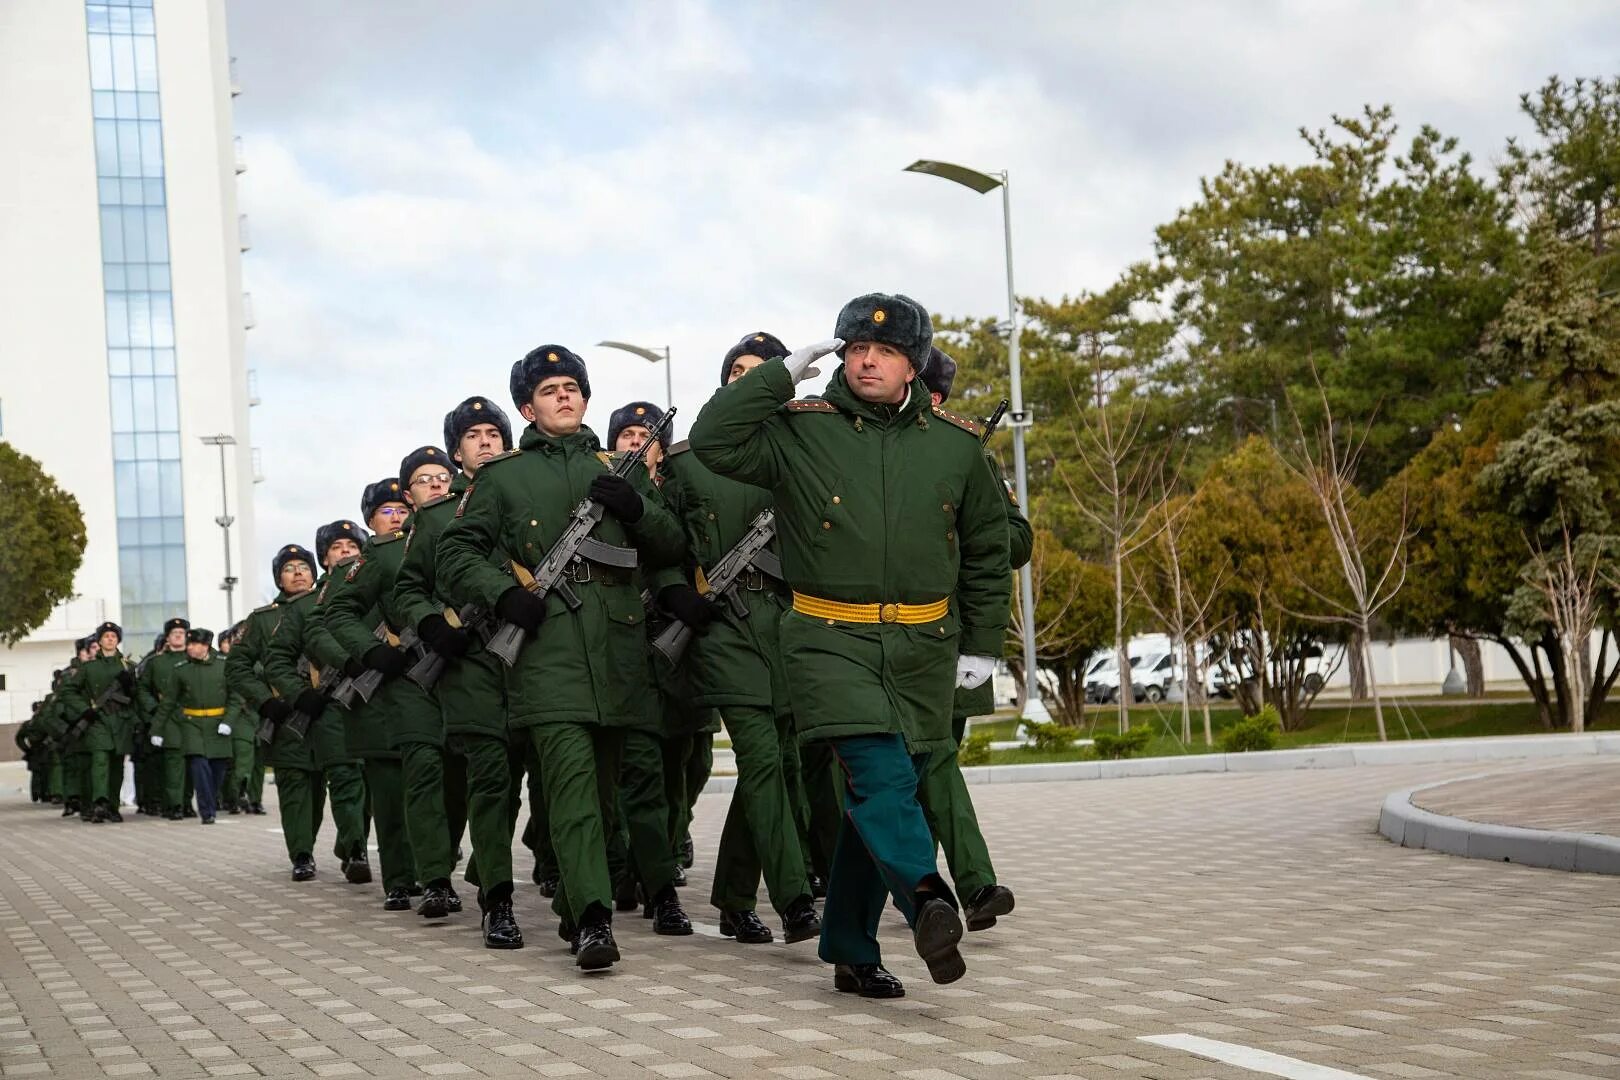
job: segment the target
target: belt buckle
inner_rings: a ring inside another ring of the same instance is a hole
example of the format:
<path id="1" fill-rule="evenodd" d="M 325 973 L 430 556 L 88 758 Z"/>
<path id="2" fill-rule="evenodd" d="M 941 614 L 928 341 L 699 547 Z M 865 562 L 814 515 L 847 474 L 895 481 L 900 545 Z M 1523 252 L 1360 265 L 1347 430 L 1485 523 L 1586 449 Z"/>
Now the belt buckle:
<path id="1" fill-rule="evenodd" d="M 765 575 L 756 568 L 749 567 L 742 580 L 744 589 L 751 592 L 760 592 L 765 590 Z"/>
<path id="2" fill-rule="evenodd" d="M 572 583 L 579 584 L 584 584 L 592 581 L 592 567 L 588 560 L 576 557 L 570 565 L 569 570 L 569 576 Z"/>
<path id="3" fill-rule="evenodd" d="M 899 617 L 899 605 L 895 603 L 886 603 L 879 606 L 879 620 L 883 623 L 894 623 L 898 621 Z"/>

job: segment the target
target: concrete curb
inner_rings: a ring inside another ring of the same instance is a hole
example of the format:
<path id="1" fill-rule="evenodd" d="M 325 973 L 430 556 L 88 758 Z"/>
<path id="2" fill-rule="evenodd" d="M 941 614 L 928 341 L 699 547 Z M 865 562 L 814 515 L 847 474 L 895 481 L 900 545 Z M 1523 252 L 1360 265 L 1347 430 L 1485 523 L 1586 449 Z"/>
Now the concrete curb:
<path id="1" fill-rule="evenodd" d="M 1537 829 L 1475 821 L 1438 814 L 1412 804 L 1414 794 L 1442 784 L 1430 784 L 1391 793 L 1384 800 L 1377 829 L 1381 835 L 1403 847 L 1420 848 L 1457 856 L 1560 870 L 1620 875 L 1620 839 L 1599 834 Z M 1441 782 L 1445 783 L 1485 778 L 1495 774 L 1488 773 Z"/>
<path id="2" fill-rule="evenodd" d="M 1560 758 L 1620 754 L 1620 732 L 1486 737 L 1339 744 L 1319 747 L 1231 754 L 1221 753 L 1134 759 L 968 767 L 961 769 L 968 784 L 1069 781 L 1202 773 L 1244 773 L 1382 765 L 1485 762 L 1505 760 Z M 735 777 L 711 777 L 704 793 L 727 793 L 735 788 Z"/>

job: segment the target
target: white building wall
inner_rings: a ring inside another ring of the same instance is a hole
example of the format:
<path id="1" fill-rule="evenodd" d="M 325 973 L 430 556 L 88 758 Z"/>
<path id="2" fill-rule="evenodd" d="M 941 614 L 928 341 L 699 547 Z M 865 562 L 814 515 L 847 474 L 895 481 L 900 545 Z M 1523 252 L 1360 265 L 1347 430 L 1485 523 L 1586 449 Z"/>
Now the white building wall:
<path id="1" fill-rule="evenodd" d="M 0 652 L 0 725 L 26 718 L 30 704 L 48 691 L 51 670 L 67 663 L 72 641 L 106 618 L 122 622 L 100 225 L 85 4 L 80 0 L 0 0 L 0 302 L 0 438 L 37 459 L 81 505 L 89 541 L 74 584 L 76 597 L 17 648 Z M 203 434 L 228 433 L 238 440 L 227 452 L 232 572 L 238 578 L 233 615 L 241 619 L 261 591 L 264 570 L 243 557 L 253 551 L 253 489 L 244 344 L 235 160 L 231 127 L 231 82 L 223 0 L 154 0 L 157 40 L 181 441 L 188 614 L 195 623 L 219 630 L 227 626 L 220 510 L 219 450 L 198 441 Z M 129 641 L 125 650 L 139 655 L 147 643 Z M 10 747 L 10 734 L 0 727 L 0 746 Z"/>

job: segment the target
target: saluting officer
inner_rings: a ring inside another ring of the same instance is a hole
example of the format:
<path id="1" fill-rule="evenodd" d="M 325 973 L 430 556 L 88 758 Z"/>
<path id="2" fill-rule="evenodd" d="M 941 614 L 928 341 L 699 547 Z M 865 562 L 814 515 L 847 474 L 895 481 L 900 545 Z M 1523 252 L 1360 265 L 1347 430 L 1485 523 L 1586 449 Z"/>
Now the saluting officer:
<path id="1" fill-rule="evenodd" d="M 460 403 L 444 417 L 444 450 L 460 470 L 448 469 L 449 493 L 435 498 L 418 496 L 414 478 L 410 494 L 415 505 L 410 532 L 395 583 L 392 603 L 402 625 L 414 626 L 420 639 L 446 660 L 446 669 L 433 690 L 445 732 L 443 753 L 447 768 L 464 776 L 461 807 L 451 808 L 452 792 L 446 790 L 446 811 L 468 822 L 472 849 L 465 878 L 477 886 L 485 946 L 494 949 L 520 949 L 525 941 L 513 914 L 512 834 L 516 785 L 521 783 L 527 741 L 514 752 L 509 740 L 501 664 L 483 649 L 481 641 L 463 628 L 437 575 L 438 541 L 461 496 L 486 462 L 512 448 L 511 426 L 504 412 L 489 398 L 474 396 Z"/>
<path id="2" fill-rule="evenodd" d="M 769 490 L 712 472 L 684 442 L 674 445 L 664 466 L 663 498 L 685 526 L 688 553 L 685 567 L 659 575 L 658 602 L 696 632 L 684 659 L 696 705 L 719 709 L 736 757 L 737 781 L 719 843 L 710 902 L 720 911 L 720 932 L 746 944 L 770 942 L 774 934 L 756 915 L 756 896 L 762 872 L 771 904 L 781 917 L 785 939 L 790 943 L 814 937 L 821 931 L 795 818 L 787 769 L 796 768 L 797 756 L 791 753 L 792 719 L 777 627 L 787 606 L 786 584 L 756 564 L 735 587 L 748 615 L 739 618 L 727 603 L 711 603 L 698 588 L 707 588 L 706 575 L 740 542 L 761 513 L 773 506 Z M 788 357 L 790 351 L 773 335 L 759 330 L 740 339 L 722 358 L 720 386 L 728 386 L 767 360 Z"/>
<path id="3" fill-rule="evenodd" d="M 279 621 L 265 652 L 264 669 L 267 681 L 295 713 L 311 718 L 305 737 L 314 767 L 324 779 L 336 833 L 334 852 L 348 883 L 365 884 L 373 880 L 367 854 L 367 790 L 360 755 L 349 747 L 342 709 L 328 709 L 324 689 L 341 682 L 346 654 L 313 616 L 317 603 L 339 567 L 358 556 L 367 533 L 352 520 L 340 519 L 317 528 L 315 553 L 324 572 L 309 591 L 288 599 L 279 609 Z M 394 910 L 410 908 L 408 890 L 391 899 Z M 295 879 L 304 880 L 314 875 L 312 858 L 300 876 L 295 867 Z"/>
<path id="4" fill-rule="evenodd" d="M 314 842 L 323 818 L 324 778 L 314 760 L 311 744 L 283 726 L 293 708 L 272 689 L 266 670 L 267 653 L 287 604 L 313 591 L 317 561 L 309 550 L 297 544 L 282 545 L 272 560 L 272 577 L 280 591 L 274 601 L 254 610 L 246 619 L 240 638 L 230 652 L 226 665 L 228 684 L 271 730 L 266 758 L 275 772 L 280 819 L 294 880 L 305 881 L 315 877 Z"/>
<path id="5" fill-rule="evenodd" d="M 962 901 L 967 930 L 976 932 L 994 926 L 999 916 L 1009 914 L 1015 906 L 1012 890 L 999 884 L 955 750 L 942 748 L 930 752 L 918 795 L 931 830 L 944 852 L 954 885 Z M 1017 570 L 1029 561 L 1034 534 L 992 454 L 985 457 L 1002 490 L 1008 531 L 1010 569 Z M 994 713 L 992 685 L 988 680 L 973 689 L 957 688 L 952 706 L 952 735 L 956 744 L 961 744 L 969 717 Z M 949 399 L 958 366 L 950 357 L 935 346 L 923 378 L 936 408 Z"/>
<path id="6" fill-rule="evenodd" d="M 926 310 L 905 296 L 872 293 L 846 303 L 836 322 L 837 339 L 761 365 L 723 389 L 707 405 L 690 435 L 697 458 L 716 472 L 772 490 L 783 566 L 794 600 L 779 629 L 791 700 L 801 739 L 831 741 L 845 779 L 845 811 L 828 886 L 819 955 L 835 966 L 835 988 L 878 998 L 904 994 L 899 980 L 883 968 L 876 934 L 887 891 L 912 928 L 915 946 L 935 982 L 954 982 L 966 971 L 957 946 L 963 933 L 955 897 L 936 870 L 934 842 L 916 797 L 920 766 L 931 750 L 951 747 L 950 715 L 954 684 L 984 682 L 1002 645 L 1010 598 L 1007 531 L 1002 498 L 978 448 L 979 425 L 932 407 L 920 374 L 927 366 L 933 330 Z M 817 357 L 840 347 L 842 361 L 821 399 L 793 400 L 793 387 Z"/>
<path id="7" fill-rule="evenodd" d="M 582 424 L 591 389 L 583 360 L 561 345 L 543 345 L 513 365 L 510 380 L 511 397 L 529 424 L 516 451 L 489 460 L 462 496 L 455 518 L 441 535 L 437 574 L 454 602 L 475 602 L 525 630 L 531 639 L 507 675 L 510 724 L 528 730 L 538 755 L 561 883 L 553 902 L 582 969 L 601 969 L 619 960 L 611 925 L 612 885 L 606 859 L 605 823 L 612 820 L 616 778 L 625 730 L 643 724 L 652 693 L 641 597 L 642 573 L 679 560 L 683 546 L 679 525 L 660 502 L 644 469 L 627 478 L 614 475 L 594 433 Z M 558 590 L 541 599 L 491 563 L 492 554 L 521 568 L 538 565 L 587 495 L 606 512 L 592 536 L 601 543 L 635 550 L 644 564 L 632 569 L 583 560 L 574 564 L 569 582 L 581 606 L 571 611 Z"/>

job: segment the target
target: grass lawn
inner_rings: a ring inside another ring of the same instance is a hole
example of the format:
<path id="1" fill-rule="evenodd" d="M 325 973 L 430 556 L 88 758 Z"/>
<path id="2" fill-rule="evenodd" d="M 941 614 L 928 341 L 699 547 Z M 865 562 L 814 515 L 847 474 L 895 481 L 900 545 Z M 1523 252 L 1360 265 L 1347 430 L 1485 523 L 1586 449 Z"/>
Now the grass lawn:
<path id="1" fill-rule="evenodd" d="M 1461 704 L 1436 701 L 1410 704 L 1385 703 L 1386 724 L 1391 740 L 1530 734 L 1545 733 L 1532 702 L 1471 703 Z M 1183 745 L 1179 739 L 1181 719 L 1179 706 L 1141 704 L 1130 709 L 1132 727 L 1149 725 L 1156 734 L 1140 756 L 1171 756 L 1180 754 L 1218 752 L 1222 730 L 1242 718 L 1239 710 L 1228 705 L 1210 709 L 1215 747 L 1203 745 L 1201 710 L 1192 710 L 1193 742 Z M 1362 703 L 1320 702 L 1307 714 L 1308 725 L 1301 729 L 1280 734 L 1277 749 L 1295 748 L 1378 739 L 1372 706 Z M 1087 748 L 1039 751 L 1029 748 L 992 751 L 990 765 L 1080 760 L 1090 755 Z M 973 724 L 972 733 L 989 732 L 992 741 L 1013 741 L 1018 719 L 1007 717 Z M 1093 729 L 1114 731 L 1114 707 L 1088 707 L 1080 734 L 1089 737 Z M 1620 702 L 1607 703 L 1598 730 L 1620 729 Z"/>

